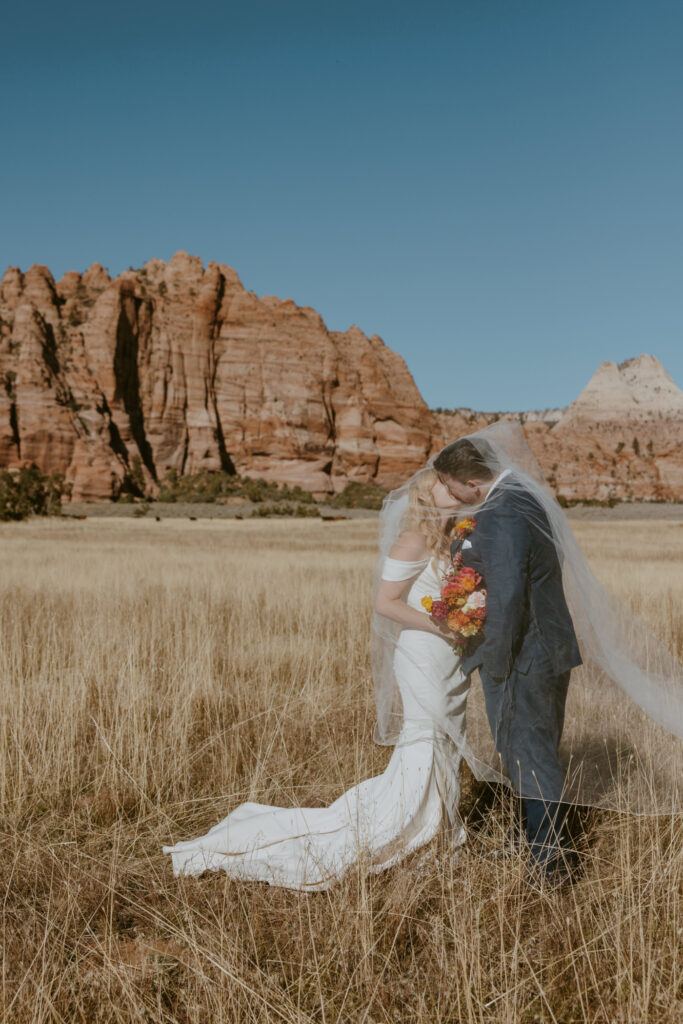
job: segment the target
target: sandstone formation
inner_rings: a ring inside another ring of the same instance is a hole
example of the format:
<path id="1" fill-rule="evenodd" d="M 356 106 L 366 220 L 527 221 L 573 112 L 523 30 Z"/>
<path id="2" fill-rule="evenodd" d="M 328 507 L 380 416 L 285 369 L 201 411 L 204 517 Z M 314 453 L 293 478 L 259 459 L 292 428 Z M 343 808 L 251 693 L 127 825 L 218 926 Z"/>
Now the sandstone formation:
<path id="1" fill-rule="evenodd" d="M 349 480 L 372 480 L 391 488 L 425 461 L 432 445 L 433 421 L 403 360 L 376 336 L 367 337 L 355 327 L 344 333 L 330 332 L 314 309 L 245 291 L 233 269 L 179 252 L 167 263 L 155 259 L 112 280 L 98 263 L 81 275 L 71 271 L 56 283 L 45 266 L 7 270 L 0 284 L 0 373 L 5 387 L 0 408 L 0 464 L 6 467 L 34 463 L 45 472 L 62 471 L 73 484 L 73 499 L 110 499 L 137 479 L 152 497 L 169 468 L 182 474 L 221 469 L 302 486 L 321 496 L 343 488 Z"/>
<path id="2" fill-rule="evenodd" d="M 442 441 L 482 427 L 498 418 L 521 420 L 529 444 L 556 493 L 572 500 L 683 500 L 683 394 L 657 359 L 647 354 L 618 364 L 603 362 L 576 400 L 565 410 L 549 410 L 516 414 L 475 413 L 470 410 L 456 410 L 451 414 L 437 414 Z"/>
<path id="3" fill-rule="evenodd" d="M 81 274 L 71 271 L 55 282 L 47 267 L 8 268 L 0 284 L 0 467 L 36 464 L 44 472 L 62 471 L 73 486 L 73 499 L 108 500 L 127 490 L 154 496 L 169 468 L 183 474 L 219 469 L 301 486 L 322 497 L 356 480 L 393 488 L 445 443 L 502 415 L 462 409 L 447 413 L 427 409 L 403 360 L 376 336 L 367 337 L 355 327 L 344 333 L 329 331 L 314 309 L 246 291 L 232 268 L 177 252 L 168 263 L 155 259 L 114 279 L 97 263 Z M 683 499 L 682 423 L 683 395 L 653 356 L 643 356 L 620 365 L 605 362 L 569 409 L 518 414 L 534 452 L 559 493 L 569 498 Z"/>
<path id="4" fill-rule="evenodd" d="M 599 500 L 614 498 L 630 500 L 680 500 L 683 495 L 683 394 L 657 359 L 648 354 L 619 364 L 603 362 L 582 392 L 550 430 L 543 431 L 526 426 L 528 441 L 559 492 L 569 497 L 593 497 Z"/>

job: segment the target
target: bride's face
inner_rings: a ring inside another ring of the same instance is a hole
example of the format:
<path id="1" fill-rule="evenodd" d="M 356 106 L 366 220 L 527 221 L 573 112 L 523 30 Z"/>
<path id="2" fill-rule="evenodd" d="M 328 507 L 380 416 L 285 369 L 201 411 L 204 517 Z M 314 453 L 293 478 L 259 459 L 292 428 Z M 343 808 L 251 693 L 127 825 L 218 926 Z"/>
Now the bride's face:
<path id="1" fill-rule="evenodd" d="M 476 505 L 483 501 L 491 486 L 491 482 L 472 480 L 462 482 L 449 476 L 439 481 L 455 508 L 471 505 Z"/>
<path id="2" fill-rule="evenodd" d="M 437 480 L 434 484 L 431 492 L 434 505 L 438 508 L 456 510 L 459 504 L 440 480 Z"/>

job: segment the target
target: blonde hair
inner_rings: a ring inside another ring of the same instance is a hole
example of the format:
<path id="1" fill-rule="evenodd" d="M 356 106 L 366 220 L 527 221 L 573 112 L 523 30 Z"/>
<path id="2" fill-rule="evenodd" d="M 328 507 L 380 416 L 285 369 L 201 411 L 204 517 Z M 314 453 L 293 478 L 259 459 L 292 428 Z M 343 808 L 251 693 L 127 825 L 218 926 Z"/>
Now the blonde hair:
<path id="1" fill-rule="evenodd" d="M 441 511 L 433 504 L 432 489 L 439 478 L 436 471 L 430 468 L 421 473 L 408 491 L 409 508 L 407 522 L 409 528 L 419 530 L 425 538 L 428 548 L 437 560 L 448 560 L 452 531 L 458 516 L 445 517 L 436 513 Z"/>

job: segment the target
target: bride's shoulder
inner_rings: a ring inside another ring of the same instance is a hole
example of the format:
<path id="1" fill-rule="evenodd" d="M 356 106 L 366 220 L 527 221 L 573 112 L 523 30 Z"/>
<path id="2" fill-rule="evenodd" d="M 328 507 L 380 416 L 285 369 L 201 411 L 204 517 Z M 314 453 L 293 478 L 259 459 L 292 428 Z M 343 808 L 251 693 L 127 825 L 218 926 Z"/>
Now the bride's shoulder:
<path id="1" fill-rule="evenodd" d="M 416 562 L 427 559 L 430 553 L 425 538 L 419 530 L 406 530 L 401 534 L 392 547 L 389 552 L 389 556 L 397 560 Z"/>

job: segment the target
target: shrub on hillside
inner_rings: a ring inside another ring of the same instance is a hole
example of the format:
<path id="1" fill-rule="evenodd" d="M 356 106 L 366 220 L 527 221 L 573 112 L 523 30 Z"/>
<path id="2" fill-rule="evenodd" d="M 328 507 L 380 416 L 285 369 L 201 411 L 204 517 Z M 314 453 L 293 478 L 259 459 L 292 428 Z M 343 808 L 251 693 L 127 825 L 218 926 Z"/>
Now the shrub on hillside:
<path id="1" fill-rule="evenodd" d="M 611 496 L 606 499 L 589 499 L 569 498 L 562 494 L 557 494 L 556 499 L 561 508 L 567 509 L 578 506 L 614 508 L 616 505 L 621 503 L 621 499 Z"/>
<path id="2" fill-rule="evenodd" d="M 162 484 L 156 500 L 164 502 L 212 502 L 229 497 L 239 497 L 255 503 L 266 501 L 278 502 L 293 501 L 313 506 L 314 502 L 312 494 L 298 486 L 290 487 L 285 484 L 281 485 L 258 478 L 243 477 L 222 471 L 203 471 L 196 474 L 179 475 L 176 470 L 169 470 Z"/>
<path id="3" fill-rule="evenodd" d="M 61 515 L 61 496 L 69 496 L 71 492 L 71 484 L 66 484 L 62 473 L 54 473 L 46 476 L 39 471 L 37 467 L 33 466 L 16 471 L 0 470 L 0 520 L 22 520 L 31 515 Z"/>
<path id="4" fill-rule="evenodd" d="M 375 484 L 352 481 L 341 491 L 326 503 L 331 506 L 337 508 L 350 508 L 381 509 L 382 503 L 387 491 Z"/>

